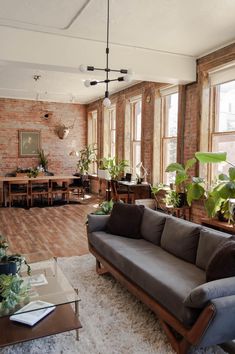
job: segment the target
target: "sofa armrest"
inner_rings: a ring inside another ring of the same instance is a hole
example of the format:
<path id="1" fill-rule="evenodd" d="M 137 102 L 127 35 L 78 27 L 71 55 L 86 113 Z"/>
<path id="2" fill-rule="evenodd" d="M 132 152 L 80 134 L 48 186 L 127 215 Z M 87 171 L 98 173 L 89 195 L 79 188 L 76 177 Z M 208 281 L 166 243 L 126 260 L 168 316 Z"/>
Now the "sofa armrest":
<path id="1" fill-rule="evenodd" d="M 226 278 L 213 281 L 205 283 L 193 289 L 187 297 L 185 298 L 184 303 L 186 306 L 194 308 L 204 308 L 206 304 L 210 301 L 218 298 L 222 298 L 226 296 L 235 295 L 235 277 L 228 277 L 230 278 Z"/>
<path id="2" fill-rule="evenodd" d="M 235 312 L 235 295 L 230 295 L 232 296 L 227 296 L 218 298 L 211 301 L 212 306 L 213 306 L 215 311 L 215 315 L 203 336 L 198 344 L 203 347 L 212 345 L 219 344 L 235 339 L 235 328 L 234 324 Z M 234 276 L 233 279 L 234 282 Z"/>
<path id="3" fill-rule="evenodd" d="M 110 216 L 108 215 L 102 215 L 88 214 L 88 232 L 90 233 L 96 231 L 104 231 L 106 227 L 106 225 L 108 221 Z"/>

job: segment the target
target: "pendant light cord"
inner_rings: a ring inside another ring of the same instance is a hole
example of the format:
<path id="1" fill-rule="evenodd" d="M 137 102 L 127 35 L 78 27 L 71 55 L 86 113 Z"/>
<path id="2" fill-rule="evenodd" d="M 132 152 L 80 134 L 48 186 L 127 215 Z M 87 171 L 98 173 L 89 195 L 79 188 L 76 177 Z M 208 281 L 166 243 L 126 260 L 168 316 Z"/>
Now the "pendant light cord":
<path id="1" fill-rule="evenodd" d="M 109 72 L 109 0 L 107 0 L 107 37 L 106 54 L 106 81 L 107 79 L 106 84 L 106 95 L 108 98 L 109 93 L 108 92 L 108 88 Z"/>

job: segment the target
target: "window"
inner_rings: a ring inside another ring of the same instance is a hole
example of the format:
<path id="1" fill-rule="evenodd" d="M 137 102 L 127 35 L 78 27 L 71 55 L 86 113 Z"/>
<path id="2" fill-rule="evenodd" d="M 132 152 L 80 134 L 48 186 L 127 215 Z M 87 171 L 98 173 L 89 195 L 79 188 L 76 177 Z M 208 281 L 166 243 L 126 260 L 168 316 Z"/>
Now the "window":
<path id="1" fill-rule="evenodd" d="M 116 153 L 116 109 L 115 105 L 105 110 L 104 115 L 104 149 L 103 151 L 104 157 L 110 156 L 111 157 L 115 157 Z"/>
<path id="2" fill-rule="evenodd" d="M 130 98 L 127 102 L 125 109 L 125 115 L 124 138 L 124 159 L 129 162 L 129 167 L 125 169 L 125 172 L 131 173 L 134 176 L 136 176 L 136 167 L 141 161 L 141 145 L 142 123 L 142 96 L 141 95 Z"/>
<path id="3" fill-rule="evenodd" d="M 130 159 L 132 170 L 133 168 L 133 173 L 135 176 L 136 171 L 136 167 L 141 161 L 141 139 L 142 109 L 142 104 L 141 99 L 138 100 L 131 103 L 131 159 Z"/>
<path id="4" fill-rule="evenodd" d="M 169 164 L 177 161 L 177 138 L 178 116 L 178 93 L 174 92 L 174 93 L 161 96 L 161 103 L 162 128 L 161 150 L 162 166 L 161 170 L 162 178 L 163 183 L 167 184 L 174 183 L 174 173 L 165 173 L 166 168 Z"/>
<path id="5" fill-rule="evenodd" d="M 227 160 L 235 164 L 235 153 L 234 155 L 235 147 L 235 80 L 219 84 L 212 86 L 211 91 L 211 100 L 212 104 L 211 115 L 211 121 L 210 144 L 210 150 L 214 152 L 224 151 L 227 152 Z M 211 167 L 211 181 L 213 181 L 218 174 L 223 173 L 227 173 L 230 166 L 226 163 L 222 163 L 218 164 L 213 164 Z"/>
<path id="6" fill-rule="evenodd" d="M 88 112 L 88 145 L 92 145 L 97 146 L 97 112 L 96 110 L 94 111 Z M 93 173 L 97 173 L 97 163 L 93 163 L 90 169 L 90 173 L 95 174 Z"/>

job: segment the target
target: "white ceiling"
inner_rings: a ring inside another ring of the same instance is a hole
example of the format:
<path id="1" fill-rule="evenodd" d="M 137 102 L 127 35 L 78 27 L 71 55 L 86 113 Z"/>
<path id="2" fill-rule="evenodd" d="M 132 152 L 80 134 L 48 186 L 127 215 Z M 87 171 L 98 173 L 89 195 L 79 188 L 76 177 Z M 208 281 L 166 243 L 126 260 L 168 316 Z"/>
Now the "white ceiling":
<path id="1" fill-rule="evenodd" d="M 86 64 L 98 66 L 105 61 L 104 44 L 106 36 L 106 0 L 42 0 L 38 1 L 28 0 L 0 0 L 0 38 L 2 45 L 0 56 L 0 96 L 33 99 L 39 96 L 43 100 L 86 103 L 101 97 L 104 91 L 103 85 L 86 89 L 83 85 L 83 80 L 90 78 L 103 78 L 94 74 L 80 74 L 76 68 L 86 60 Z M 229 0 L 110 0 L 110 37 L 111 47 L 110 58 L 111 64 L 115 64 L 115 68 L 128 67 L 133 67 L 136 80 L 145 80 L 173 82 L 187 82 L 195 80 L 195 58 L 235 41 L 235 0 Z M 111 91 L 115 92 L 126 87 L 124 83 L 110 85 Z M 34 74 L 38 74 L 42 77 L 36 83 L 32 78 Z M 56 44 L 60 49 L 57 53 Z"/>

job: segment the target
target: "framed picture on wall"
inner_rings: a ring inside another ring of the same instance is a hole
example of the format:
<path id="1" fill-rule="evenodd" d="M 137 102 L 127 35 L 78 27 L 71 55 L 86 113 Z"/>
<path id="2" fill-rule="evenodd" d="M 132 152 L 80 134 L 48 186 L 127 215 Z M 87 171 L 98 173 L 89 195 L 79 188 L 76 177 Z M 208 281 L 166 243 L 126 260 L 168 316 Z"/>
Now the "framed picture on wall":
<path id="1" fill-rule="evenodd" d="M 19 157 L 37 157 L 38 155 L 38 151 L 39 151 L 41 147 L 40 130 L 19 130 Z"/>

